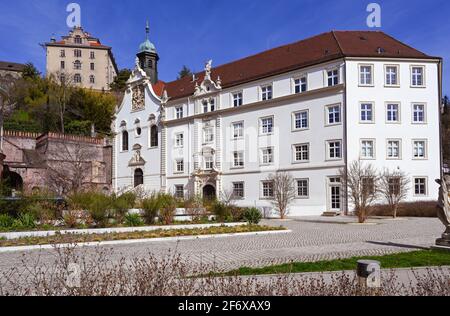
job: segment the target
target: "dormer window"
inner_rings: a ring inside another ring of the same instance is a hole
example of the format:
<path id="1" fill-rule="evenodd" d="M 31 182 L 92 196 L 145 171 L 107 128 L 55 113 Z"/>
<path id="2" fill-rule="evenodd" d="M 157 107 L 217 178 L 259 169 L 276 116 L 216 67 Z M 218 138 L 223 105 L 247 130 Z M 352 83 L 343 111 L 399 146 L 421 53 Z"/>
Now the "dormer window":
<path id="1" fill-rule="evenodd" d="M 216 109 L 216 102 L 214 98 L 210 98 L 212 99 L 202 101 L 203 113 L 214 112 Z"/>
<path id="2" fill-rule="evenodd" d="M 77 35 L 78 36 L 75 36 L 74 40 L 75 44 L 82 44 L 82 40 L 81 36 Z"/>

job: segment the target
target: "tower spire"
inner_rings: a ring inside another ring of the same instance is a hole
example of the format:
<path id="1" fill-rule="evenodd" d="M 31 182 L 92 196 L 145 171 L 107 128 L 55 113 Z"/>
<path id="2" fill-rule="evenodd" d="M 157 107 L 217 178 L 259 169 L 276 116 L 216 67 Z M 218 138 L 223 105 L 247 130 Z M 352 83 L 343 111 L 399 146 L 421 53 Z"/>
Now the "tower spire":
<path id="1" fill-rule="evenodd" d="M 146 39 L 149 40 L 149 33 L 150 31 L 149 22 L 147 19 L 146 24 Z"/>

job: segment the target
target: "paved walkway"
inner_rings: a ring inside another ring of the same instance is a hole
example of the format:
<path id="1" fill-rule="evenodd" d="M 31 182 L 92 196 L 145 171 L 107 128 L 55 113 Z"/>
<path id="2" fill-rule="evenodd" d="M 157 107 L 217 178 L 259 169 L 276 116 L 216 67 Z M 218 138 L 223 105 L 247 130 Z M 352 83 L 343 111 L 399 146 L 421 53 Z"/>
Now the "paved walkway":
<path id="1" fill-rule="evenodd" d="M 377 225 L 352 225 L 355 219 L 341 218 L 304 217 L 285 221 L 274 220 L 262 222 L 272 226 L 285 226 L 293 231 L 289 234 L 258 236 L 234 237 L 214 239 L 206 239 L 175 242 L 151 242 L 140 244 L 108 246 L 114 250 L 113 259 L 123 257 L 129 258 L 146 256 L 149 252 L 159 255 L 163 255 L 169 251 L 176 252 L 193 261 L 214 264 L 219 268 L 232 269 L 244 266 L 256 267 L 298 261 L 317 261 L 356 256 L 379 255 L 409 251 L 431 247 L 443 231 L 443 227 L 438 219 L 420 218 L 411 218 L 399 220 L 383 219 L 375 219 L 370 221 Z M 24 256 L 22 252 L 0 254 L 0 269 L 3 270 L 19 265 Z M 51 251 L 35 251 L 26 253 L 27 260 L 39 257 L 40 262 L 48 262 L 55 259 Z"/>

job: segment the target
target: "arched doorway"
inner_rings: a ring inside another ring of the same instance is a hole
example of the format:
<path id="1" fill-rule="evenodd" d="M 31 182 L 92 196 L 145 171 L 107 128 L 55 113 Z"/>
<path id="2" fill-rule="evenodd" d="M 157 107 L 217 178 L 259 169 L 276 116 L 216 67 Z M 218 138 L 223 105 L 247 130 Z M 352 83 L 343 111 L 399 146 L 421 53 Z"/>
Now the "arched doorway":
<path id="1" fill-rule="evenodd" d="M 209 184 L 205 186 L 204 185 L 203 192 L 203 198 L 208 200 L 212 200 L 216 199 L 216 190 L 214 186 Z"/>
<path id="2" fill-rule="evenodd" d="M 144 184 L 144 177 L 143 170 L 141 169 L 136 169 L 134 173 L 134 187 L 137 187 Z"/>
<path id="3" fill-rule="evenodd" d="M 8 166 L 5 166 L 3 171 L 2 178 L 3 183 L 5 187 L 3 188 L 8 192 L 3 192 L 3 194 L 10 195 L 15 191 L 22 191 L 23 189 L 24 183 L 22 177 L 17 173 L 9 170 Z"/>

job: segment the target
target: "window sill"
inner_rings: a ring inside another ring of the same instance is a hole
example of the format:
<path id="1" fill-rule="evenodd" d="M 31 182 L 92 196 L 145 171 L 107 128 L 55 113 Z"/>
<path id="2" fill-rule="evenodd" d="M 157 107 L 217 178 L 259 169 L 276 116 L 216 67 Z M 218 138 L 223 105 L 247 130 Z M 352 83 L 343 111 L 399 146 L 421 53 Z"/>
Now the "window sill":
<path id="1" fill-rule="evenodd" d="M 338 123 L 326 124 L 325 127 L 331 127 L 338 126 L 342 125 L 342 122 L 340 122 Z"/>
<path id="2" fill-rule="evenodd" d="M 415 89 L 424 89 L 428 87 L 426 86 L 416 86 L 410 85 L 410 88 Z"/>
<path id="3" fill-rule="evenodd" d="M 398 85 L 389 85 L 385 84 L 384 87 L 385 88 L 399 88 L 402 86 Z"/>
<path id="4" fill-rule="evenodd" d="M 292 164 L 297 165 L 303 164 L 307 164 L 310 163 L 310 160 L 306 161 L 293 161 Z"/>
<path id="5" fill-rule="evenodd" d="M 297 200 L 307 200 L 311 198 L 309 196 L 305 197 L 301 197 L 297 196 L 294 198 Z"/>
<path id="6" fill-rule="evenodd" d="M 229 168 L 231 169 L 229 170 L 240 170 L 245 169 L 245 166 L 240 166 L 238 167 L 234 166 Z"/>
<path id="7" fill-rule="evenodd" d="M 365 125 L 373 125 L 377 123 L 374 121 L 361 121 L 358 123 Z"/>
<path id="8" fill-rule="evenodd" d="M 292 129 L 293 134 L 294 133 L 298 132 L 302 132 L 310 130 L 309 126 L 308 128 L 294 129 Z"/>
<path id="9" fill-rule="evenodd" d="M 373 84 L 358 84 L 358 87 L 369 88 L 373 88 L 376 86 Z"/>

